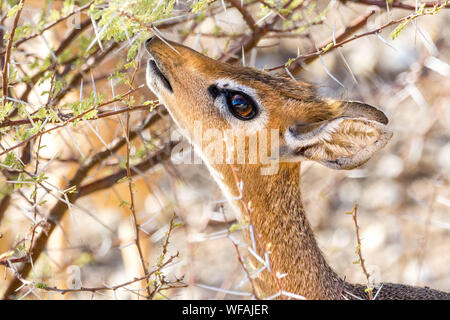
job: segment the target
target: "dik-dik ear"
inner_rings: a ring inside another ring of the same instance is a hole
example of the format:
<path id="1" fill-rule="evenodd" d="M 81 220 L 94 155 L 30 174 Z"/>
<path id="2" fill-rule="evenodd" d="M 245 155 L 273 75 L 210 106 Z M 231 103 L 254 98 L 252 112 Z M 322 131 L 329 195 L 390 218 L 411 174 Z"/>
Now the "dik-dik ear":
<path id="1" fill-rule="evenodd" d="M 386 145 L 392 136 L 392 132 L 388 130 L 387 126 L 388 120 L 384 113 L 377 109 L 364 103 L 356 102 L 335 102 L 326 102 L 335 107 L 337 103 L 342 111 L 339 116 L 332 119 L 309 123 L 295 123 L 286 132 L 285 136 L 287 147 L 281 153 L 286 157 L 292 159 L 304 159 L 313 160 L 333 169 L 352 169 L 365 163 L 377 151 Z"/>

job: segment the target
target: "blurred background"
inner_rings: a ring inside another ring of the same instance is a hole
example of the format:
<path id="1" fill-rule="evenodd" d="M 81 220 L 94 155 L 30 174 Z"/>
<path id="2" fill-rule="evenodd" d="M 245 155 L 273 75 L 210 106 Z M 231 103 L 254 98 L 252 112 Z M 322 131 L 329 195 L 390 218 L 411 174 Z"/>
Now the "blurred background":
<path id="1" fill-rule="evenodd" d="M 0 259 L 6 272 L 0 279 L 0 293 L 10 298 L 37 299 L 141 299 L 149 296 L 160 299 L 237 299 L 250 297 L 249 285 L 233 244 L 228 235 L 231 227 L 233 238 L 242 242 L 241 232 L 232 227 L 237 221 L 204 165 L 174 163 L 167 157 L 154 158 L 167 145 L 175 126 L 161 105 L 153 108 L 144 102 L 157 99 L 146 86 L 132 93 L 133 101 L 120 99 L 102 108 L 100 114 L 140 105 L 137 111 L 112 114 L 93 120 L 85 119 L 42 135 L 13 151 L 22 170 L 46 175 L 44 182 L 5 173 L 13 165 L 2 155 L 3 175 L 0 179 Z M 396 39 L 390 37 L 398 23 L 335 48 L 291 71 L 289 76 L 317 85 L 324 97 L 363 101 L 384 110 L 394 134 L 390 143 L 361 168 L 349 171 L 335 171 L 311 162 L 302 164 L 302 188 L 307 214 L 327 261 L 346 281 L 364 283 L 366 279 L 357 261 L 355 228 L 351 216 L 344 214 L 357 204 L 363 257 L 374 282 L 392 282 L 426 286 L 450 292 L 450 9 L 444 7 L 438 14 L 422 16 L 408 23 Z M 40 33 L 22 44 L 13 46 L 9 80 L 11 102 L 25 110 L 9 116 L 8 121 L 25 120 L 44 107 L 57 113 L 63 120 L 77 113 L 72 103 L 79 101 L 99 102 L 97 95 L 108 101 L 130 89 L 127 79 L 134 78 L 133 87 L 144 84 L 146 55 L 140 43 L 153 33 L 185 44 L 216 59 L 267 69 L 283 66 L 271 72 L 287 73 L 284 65 L 289 59 L 315 52 L 353 22 L 373 11 L 365 23 L 347 37 L 375 30 L 392 21 L 415 14 L 415 2 L 393 2 L 407 8 L 386 7 L 375 1 L 265 1 L 243 1 L 245 9 L 261 27 L 279 17 L 272 30 L 242 56 L 241 44 L 251 35 L 249 26 L 236 6 L 241 1 L 205 1 L 200 12 L 194 11 L 203 1 L 148 1 L 105 1 L 92 10 L 88 1 L 26 1 L 18 21 L 22 34 L 16 41 Z M 92 168 L 77 186 L 78 198 L 62 212 L 50 234 L 44 221 L 54 214 L 57 203 L 68 199 L 71 179 L 104 148 L 111 152 Z M 4 152 L 21 141 L 18 136 L 31 126 L 30 125 L 1 127 L 1 147 Z M 143 276 L 140 254 L 148 271 L 154 270 L 178 251 L 177 256 L 150 278 L 152 291 L 143 288 L 143 282 L 131 280 Z M 18 1 L 2 2 L 2 34 L 10 32 L 16 12 L 7 13 Z M 27 274 L 20 273 L 25 264 L 30 265 L 30 245 L 39 237 L 44 240 L 42 252 Z M 130 187 L 126 178 L 127 148 L 133 177 L 133 214 L 130 209 Z M 111 148 L 126 135 L 127 121 L 135 136 L 127 143 Z M 42 32 L 42 28 L 82 7 L 86 8 Z M 160 16 L 151 17 L 140 7 L 164 8 Z M 61 291 L 67 289 L 109 287 L 120 285 L 116 290 Z M 72 43 L 58 53 L 54 51 L 72 36 Z M 244 245 L 238 248 L 245 262 L 248 253 Z M 49 121 L 35 133 L 56 125 Z M 111 20 L 112 12 L 119 12 L 120 21 Z M 286 5 L 293 6 L 288 13 L 278 10 Z M 16 281 L 18 272 L 24 281 Z M 8 47 L 5 39 L 1 51 Z M 177 226 L 168 233 L 171 224 Z"/>

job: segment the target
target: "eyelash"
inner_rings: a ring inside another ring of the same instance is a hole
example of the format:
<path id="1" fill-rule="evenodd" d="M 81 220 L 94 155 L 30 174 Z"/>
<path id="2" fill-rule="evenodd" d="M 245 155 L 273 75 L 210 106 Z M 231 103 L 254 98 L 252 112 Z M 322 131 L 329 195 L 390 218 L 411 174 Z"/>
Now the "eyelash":
<path id="1" fill-rule="evenodd" d="M 215 85 L 211 85 L 208 89 L 208 91 L 214 100 L 219 96 L 222 95 L 224 96 L 229 112 L 235 117 L 240 120 L 245 121 L 250 120 L 254 118 L 258 115 L 259 111 L 256 104 L 253 99 L 244 92 L 228 89 L 220 89 Z M 237 105 L 232 105 L 232 99 L 237 95 L 241 96 L 248 104 L 251 108 L 249 116 L 242 116 L 237 110 Z"/>

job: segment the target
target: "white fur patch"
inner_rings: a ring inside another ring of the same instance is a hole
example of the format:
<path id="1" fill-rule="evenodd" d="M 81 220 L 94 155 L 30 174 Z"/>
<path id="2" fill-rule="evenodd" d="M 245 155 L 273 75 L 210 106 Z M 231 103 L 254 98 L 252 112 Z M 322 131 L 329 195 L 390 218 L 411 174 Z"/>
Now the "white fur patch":
<path id="1" fill-rule="evenodd" d="M 160 93 L 161 89 L 160 87 L 161 85 L 158 79 L 154 74 L 152 67 L 150 66 L 150 62 L 154 59 L 149 59 L 147 63 L 146 76 L 146 83 L 149 89 L 157 96 L 161 103 L 164 103 L 162 97 Z"/>

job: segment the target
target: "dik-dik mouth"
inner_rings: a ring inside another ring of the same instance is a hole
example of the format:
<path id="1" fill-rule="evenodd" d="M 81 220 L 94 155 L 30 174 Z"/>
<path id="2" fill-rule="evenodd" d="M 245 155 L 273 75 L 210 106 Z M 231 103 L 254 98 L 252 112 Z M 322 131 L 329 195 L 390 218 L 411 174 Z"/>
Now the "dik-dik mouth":
<path id="1" fill-rule="evenodd" d="M 173 89 L 169 81 L 158 66 L 156 62 L 152 57 L 148 61 L 147 72 L 148 76 L 154 78 L 162 84 L 165 88 L 171 92 L 173 92 Z"/>

